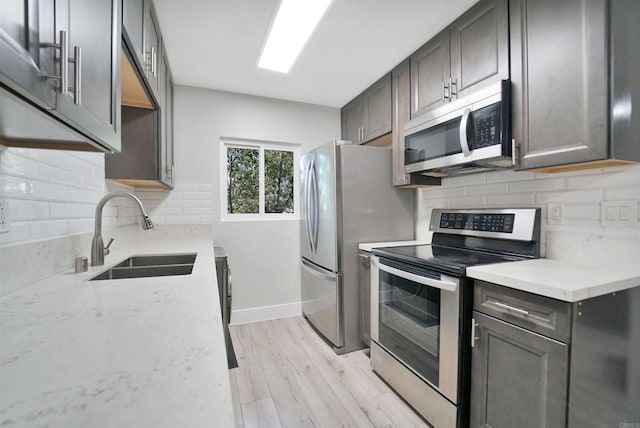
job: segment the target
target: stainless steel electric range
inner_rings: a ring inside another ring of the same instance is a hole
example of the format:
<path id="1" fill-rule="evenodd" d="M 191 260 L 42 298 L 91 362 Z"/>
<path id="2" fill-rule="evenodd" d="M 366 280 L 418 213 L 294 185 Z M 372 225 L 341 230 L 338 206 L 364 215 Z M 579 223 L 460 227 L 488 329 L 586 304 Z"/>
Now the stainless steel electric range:
<path id="1" fill-rule="evenodd" d="M 471 356 L 473 281 L 465 277 L 466 267 L 535 258 L 539 257 L 540 223 L 540 208 L 506 209 L 436 209 L 432 210 L 429 230 L 433 232 L 432 244 L 403 247 L 378 248 L 373 250 L 371 285 L 372 311 L 371 330 L 371 363 L 374 370 L 384 379 L 434 427 L 468 427 Z"/>

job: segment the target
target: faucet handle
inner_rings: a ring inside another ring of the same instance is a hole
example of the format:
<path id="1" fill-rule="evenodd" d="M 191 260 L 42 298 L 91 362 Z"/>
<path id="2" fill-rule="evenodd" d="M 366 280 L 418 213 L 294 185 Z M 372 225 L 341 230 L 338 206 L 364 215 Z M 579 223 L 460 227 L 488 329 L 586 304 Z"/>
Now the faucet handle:
<path id="1" fill-rule="evenodd" d="M 108 255 L 110 254 L 110 250 L 109 248 L 114 241 L 115 240 L 112 236 L 109 241 L 108 243 L 104 249 L 104 255 Z"/>

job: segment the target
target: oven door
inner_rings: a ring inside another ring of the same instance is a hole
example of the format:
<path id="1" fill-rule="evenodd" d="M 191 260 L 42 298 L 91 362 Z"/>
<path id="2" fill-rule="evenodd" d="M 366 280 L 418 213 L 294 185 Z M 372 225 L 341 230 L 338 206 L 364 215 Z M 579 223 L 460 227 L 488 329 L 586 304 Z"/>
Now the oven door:
<path id="1" fill-rule="evenodd" d="M 393 262 L 394 267 L 390 266 L 386 260 L 372 256 L 372 304 L 371 337 L 374 341 L 442 394 L 453 403 L 458 403 L 459 328 L 460 318 L 460 279 L 436 272 L 411 266 L 410 271 L 402 269 L 401 263 Z"/>

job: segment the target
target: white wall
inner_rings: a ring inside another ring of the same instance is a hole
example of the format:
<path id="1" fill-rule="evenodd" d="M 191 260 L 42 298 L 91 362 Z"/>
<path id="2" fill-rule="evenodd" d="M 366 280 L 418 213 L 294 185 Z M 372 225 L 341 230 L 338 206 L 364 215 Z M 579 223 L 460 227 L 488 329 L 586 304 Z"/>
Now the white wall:
<path id="1" fill-rule="evenodd" d="M 299 266 L 299 221 L 220 222 L 219 146 L 221 137 L 240 138 L 299 144 L 302 153 L 340 135 L 340 111 L 336 109 L 189 87 L 177 86 L 175 90 L 174 107 L 176 180 L 179 187 L 181 183 L 198 184 L 211 190 L 211 211 L 216 245 L 223 246 L 228 251 L 233 277 L 233 311 L 281 305 L 291 308 L 300 303 Z"/>
<path id="2" fill-rule="evenodd" d="M 95 207 L 98 201 L 107 191 L 120 190 L 131 190 L 125 186 L 106 184 L 104 177 L 104 154 L 53 150 L 45 150 L 10 148 L 5 151 L 0 151 L 0 197 L 6 199 L 9 209 L 10 232 L 0 234 L 0 245 L 5 244 L 93 231 Z M 129 201 L 117 199 L 111 202 L 103 209 L 103 221 L 105 228 L 132 224 L 137 221 L 137 213 Z"/>
<path id="3" fill-rule="evenodd" d="M 640 166 L 630 166 L 604 169 L 585 170 L 571 173 L 541 174 L 508 171 L 492 172 L 443 179 L 442 187 L 418 190 L 418 216 L 416 236 L 423 239 L 430 239 L 428 228 L 431 209 L 439 207 L 457 208 L 462 207 L 542 207 L 542 252 L 549 258 L 603 265 L 627 265 L 640 263 L 640 227 L 601 226 L 601 202 L 607 201 L 633 200 L 637 206 L 640 200 Z M 550 201 L 564 203 L 564 224 L 547 224 L 547 205 Z"/>

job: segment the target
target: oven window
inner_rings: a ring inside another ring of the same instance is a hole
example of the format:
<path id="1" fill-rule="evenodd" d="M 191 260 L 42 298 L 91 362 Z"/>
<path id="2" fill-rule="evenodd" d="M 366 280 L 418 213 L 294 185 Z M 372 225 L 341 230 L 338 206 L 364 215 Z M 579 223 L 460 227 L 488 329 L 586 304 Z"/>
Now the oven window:
<path id="1" fill-rule="evenodd" d="M 407 165 L 458 153 L 461 153 L 461 149 L 459 133 L 461 119 L 460 117 L 405 137 L 405 165 Z"/>
<path id="2" fill-rule="evenodd" d="M 380 271 L 379 275 L 379 341 L 385 348 L 423 377 L 437 387 L 439 380 L 439 346 L 440 324 L 440 289 L 426 286 Z"/>

